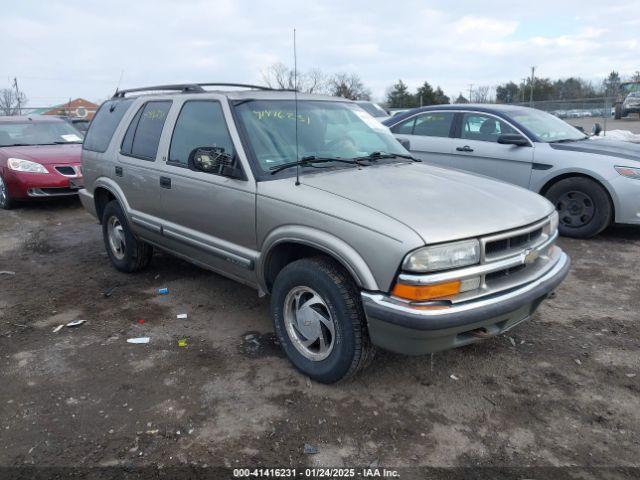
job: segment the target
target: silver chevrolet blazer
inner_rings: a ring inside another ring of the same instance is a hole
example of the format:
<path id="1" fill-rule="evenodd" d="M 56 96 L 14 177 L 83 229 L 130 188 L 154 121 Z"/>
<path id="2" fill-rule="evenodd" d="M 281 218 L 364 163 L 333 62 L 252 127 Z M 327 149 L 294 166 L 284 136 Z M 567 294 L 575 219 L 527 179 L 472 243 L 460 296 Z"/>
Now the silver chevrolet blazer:
<path id="1" fill-rule="evenodd" d="M 116 269 L 130 273 L 148 266 L 156 247 L 271 295 L 271 312 L 276 334 L 286 355 L 297 369 L 318 382 L 333 383 L 366 367 L 376 347 L 411 355 L 424 354 L 466 345 L 503 333 L 526 320 L 567 275 L 570 261 L 557 245 L 558 216 L 550 202 L 535 193 L 505 183 L 423 163 L 411 156 L 388 130 L 355 103 L 344 99 L 236 84 L 184 84 L 119 91 L 99 108 L 83 144 L 82 162 L 85 184 L 80 194 L 84 207 L 100 221 L 108 255 Z"/>

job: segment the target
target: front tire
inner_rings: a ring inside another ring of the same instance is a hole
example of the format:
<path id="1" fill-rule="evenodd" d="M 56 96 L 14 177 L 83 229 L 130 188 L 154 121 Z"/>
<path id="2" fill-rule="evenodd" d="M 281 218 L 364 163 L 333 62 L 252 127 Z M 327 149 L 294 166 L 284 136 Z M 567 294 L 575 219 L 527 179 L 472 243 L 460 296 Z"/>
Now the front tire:
<path id="1" fill-rule="evenodd" d="M 12 209 L 15 205 L 15 201 L 11 198 L 9 193 L 8 188 L 4 182 L 3 178 L 0 175 L 0 208 L 7 210 Z"/>
<path id="2" fill-rule="evenodd" d="M 622 105 L 620 104 L 616 104 L 614 110 L 614 119 L 618 120 L 622 118 Z"/>
<path id="3" fill-rule="evenodd" d="M 277 337 L 288 358 L 300 372 L 321 383 L 330 384 L 351 376 L 366 366 L 372 358 L 374 351 L 369 339 L 359 290 L 349 275 L 337 262 L 325 257 L 315 257 L 298 260 L 288 265 L 278 274 L 272 290 L 271 311 Z"/>
<path id="4" fill-rule="evenodd" d="M 108 203 L 105 207 L 102 220 L 103 236 L 106 250 L 111 262 L 115 268 L 123 272 L 130 273 L 144 269 L 150 263 L 153 253 L 153 247 L 145 242 L 135 238 L 129 227 L 126 216 L 118 202 L 114 200 Z"/>
<path id="5" fill-rule="evenodd" d="M 598 183 L 591 179 L 583 177 L 571 177 L 560 181 L 549 188 L 545 195 L 555 206 L 559 214 L 559 233 L 564 236 L 578 238 L 590 238 L 600 233 L 611 224 L 613 215 L 613 208 L 609 197 L 605 189 Z"/>

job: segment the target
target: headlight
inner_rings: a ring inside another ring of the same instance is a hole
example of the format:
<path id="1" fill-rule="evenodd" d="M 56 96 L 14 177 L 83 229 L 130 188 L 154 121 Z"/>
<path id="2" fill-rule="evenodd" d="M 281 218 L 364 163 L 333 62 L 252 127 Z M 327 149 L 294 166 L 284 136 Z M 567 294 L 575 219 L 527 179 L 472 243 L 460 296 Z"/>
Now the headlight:
<path id="1" fill-rule="evenodd" d="M 629 178 L 636 179 L 640 179 L 640 168 L 627 167 L 623 166 L 614 166 L 615 170 L 621 175 Z"/>
<path id="2" fill-rule="evenodd" d="M 549 225 L 549 234 L 554 234 L 554 232 L 558 229 L 559 223 L 559 215 L 557 211 L 555 211 L 550 215 L 549 220 L 550 220 Z"/>
<path id="3" fill-rule="evenodd" d="M 402 266 L 403 270 L 415 272 L 427 272 L 451 269 L 475 264 L 479 262 L 480 258 L 480 249 L 478 239 L 470 240 L 438 245 L 421 248 L 409 254 L 405 259 Z"/>
<path id="4" fill-rule="evenodd" d="M 7 164 L 9 169 L 20 172 L 35 173 L 49 173 L 47 169 L 42 165 L 38 163 L 32 161 L 16 158 L 9 158 Z"/>

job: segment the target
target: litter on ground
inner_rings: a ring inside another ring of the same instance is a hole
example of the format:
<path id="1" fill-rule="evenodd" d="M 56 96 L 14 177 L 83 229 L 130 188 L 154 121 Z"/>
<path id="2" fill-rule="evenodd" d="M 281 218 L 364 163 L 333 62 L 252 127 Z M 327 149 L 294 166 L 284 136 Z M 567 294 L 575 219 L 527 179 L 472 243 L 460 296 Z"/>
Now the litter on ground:
<path id="1" fill-rule="evenodd" d="M 60 324 L 62 325 L 59 325 L 53 329 L 53 333 L 56 333 L 61 330 L 64 326 L 64 324 Z"/>
<path id="2" fill-rule="evenodd" d="M 76 327 L 81 325 L 85 323 L 87 321 L 85 320 L 75 320 L 77 321 L 73 321 L 66 324 L 67 327 Z"/>
<path id="3" fill-rule="evenodd" d="M 166 288 L 159 288 L 157 291 L 157 293 L 161 295 L 165 295 L 169 293 L 169 289 L 165 287 Z"/>
<path id="4" fill-rule="evenodd" d="M 178 339 L 178 346 L 181 347 L 186 347 L 187 345 L 187 339 L 182 338 L 184 339 Z"/>
<path id="5" fill-rule="evenodd" d="M 133 338 L 127 339 L 127 343 L 136 344 L 148 344 L 150 340 L 150 337 L 140 337 L 136 338 Z"/>
<path id="6" fill-rule="evenodd" d="M 181 314 L 179 314 L 177 315 L 177 319 L 187 319 L 188 317 L 189 316 L 185 313 Z"/>

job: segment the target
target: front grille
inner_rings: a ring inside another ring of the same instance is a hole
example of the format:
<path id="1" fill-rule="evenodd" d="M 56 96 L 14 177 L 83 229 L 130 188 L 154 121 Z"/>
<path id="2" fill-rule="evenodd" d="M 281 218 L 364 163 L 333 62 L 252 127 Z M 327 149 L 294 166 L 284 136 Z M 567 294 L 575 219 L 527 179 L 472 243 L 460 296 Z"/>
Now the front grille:
<path id="1" fill-rule="evenodd" d="M 530 231 L 522 233 L 509 237 L 486 241 L 484 250 L 485 254 L 485 259 L 488 261 L 496 259 L 500 257 L 513 255 L 520 250 L 524 250 L 533 246 L 539 242 L 543 234 L 543 228 L 540 227 Z"/>
<path id="2" fill-rule="evenodd" d="M 59 172 L 61 174 L 65 176 L 76 176 L 77 174 L 75 170 L 72 166 L 54 166 L 55 170 Z"/>

